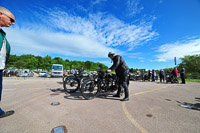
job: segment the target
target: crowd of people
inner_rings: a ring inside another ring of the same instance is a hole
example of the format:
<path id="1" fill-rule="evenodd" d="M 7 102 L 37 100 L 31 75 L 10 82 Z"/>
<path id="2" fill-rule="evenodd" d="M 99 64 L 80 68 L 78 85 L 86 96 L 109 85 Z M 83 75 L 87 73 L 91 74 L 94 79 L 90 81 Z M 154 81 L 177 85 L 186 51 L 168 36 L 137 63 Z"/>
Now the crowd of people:
<path id="1" fill-rule="evenodd" d="M 135 77 L 136 81 L 137 79 L 141 79 L 143 81 L 150 81 L 154 82 L 159 79 L 161 83 L 162 82 L 165 82 L 165 80 L 167 84 L 168 82 L 175 83 L 179 83 L 178 80 L 179 72 L 176 67 L 172 70 L 171 72 L 168 68 L 166 72 L 162 69 L 159 70 L 157 74 L 156 71 L 154 69 L 146 71 L 144 69 L 140 75 L 140 73 L 138 69 L 135 75 L 136 79 Z M 185 84 L 185 70 L 183 66 L 182 65 L 180 72 L 181 83 L 184 84 Z M 141 78 L 138 78 L 139 77 Z"/>

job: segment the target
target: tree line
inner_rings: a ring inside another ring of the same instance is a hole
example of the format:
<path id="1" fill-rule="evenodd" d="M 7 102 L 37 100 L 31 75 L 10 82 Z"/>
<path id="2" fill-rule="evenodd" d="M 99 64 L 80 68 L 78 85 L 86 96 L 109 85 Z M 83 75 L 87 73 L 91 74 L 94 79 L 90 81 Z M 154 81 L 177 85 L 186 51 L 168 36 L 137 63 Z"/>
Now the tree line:
<path id="1" fill-rule="evenodd" d="M 197 55 L 187 55 L 182 58 L 180 58 L 181 62 L 181 63 L 176 66 L 175 66 L 180 73 L 180 71 L 182 66 L 184 67 L 186 71 L 186 75 L 196 75 L 200 76 L 200 54 L 195 54 Z M 167 72 L 167 69 L 169 69 L 171 72 L 174 68 L 173 66 L 172 68 L 164 68 L 163 70 L 166 72 Z M 132 73 L 136 73 L 137 71 L 137 69 L 135 69 L 131 68 L 130 71 Z M 141 71 L 145 69 L 139 69 L 140 72 L 143 72 Z M 155 70 L 157 74 L 159 71 L 159 70 Z"/>
<path id="2" fill-rule="evenodd" d="M 108 69 L 108 67 L 107 66 L 103 64 L 98 62 L 96 63 L 89 61 L 84 61 L 86 62 L 80 61 L 76 61 L 78 60 L 71 61 L 67 59 L 65 60 L 61 59 L 63 58 L 58 57 L 52 58 L 53 57 L 46 55 L 48 56 L 43 57 L 39 56 L 35 56 L 30 54 L 26 55 L 22 55 L 20 56 L 14 55 L 10 55 L 9 61 L 6 67 L 7 68 L 13 68 L 22 69 L 24 68 L 32 70 L 37 69 L 50 70 L 52 66 L 52 64 L 62 64 L 65 70 L 76 69 L 84 68 L 85 70 L 92 71 L 97 70 L 95 69 L 100 68 L 104 70 Z"/>
<path id="3" fill-rule="evenodd" d="M 23 68 L 27 68 L 31 70 L 38 69 L 48 70 L 48 72 L 51 68 L 52 64 L 61 64 L 63 65 L 65 70 L 69 70 L 73 68 L 74 69 L 78 69 L 83 68 L 89 71 L 94 71 L 98 68 L 105 70 L 109 68 L 107 66 L 103 64 L 98 62 L 96 63 L 89 61 L 84 61 L 86 62 L 76 60 L 72 61 L 68 60 L 69 59 L 63 60 L 63 59 L 59 57 L 51 58 L 51 56 L 44 56 L 46 57 L 36 56 L 30 54 L 28 55 L 23 55 L 19 56 L 15 55 L 10 55 L 9 61 L 7 67 L 8 68 L 17 68 L 19 69 Z M 188 75 L 200 75 L 200 54 L 195 54 L 197 55 L 187 55 L 182 58 L 179 59 L 181 59 L 181 63 L 176 66 L 179 71 L 181 70 L 181 66 L 183 66 L 185 68 L 187 76 Z M 133 73 L 134 73 L 138 70 L 137 69 L 130 68 L 130 72 Z M 172 68 L 165 68 L 164 71 L 167 71 L 167 69 L 172 70 L 174 69 Z M 156 70 L 157 73 L 160 70 Z M 142 71 L 142 69 L 138 69 L 141 71 Z"/>

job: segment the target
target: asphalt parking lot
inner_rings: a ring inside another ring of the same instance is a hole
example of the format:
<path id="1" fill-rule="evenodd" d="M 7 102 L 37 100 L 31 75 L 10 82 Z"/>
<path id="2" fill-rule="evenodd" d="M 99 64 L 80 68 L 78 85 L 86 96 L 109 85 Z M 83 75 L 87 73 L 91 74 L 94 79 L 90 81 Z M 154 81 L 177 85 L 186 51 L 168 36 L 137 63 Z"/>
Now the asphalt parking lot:
<path id="1" fill-rule="evenodd" d="M 87 100 L 83 99 L 79 92 L 68 94 L 63 91 L 62 80 L 61 78 L 4 78 L 3 85 L 4 83 L 1 107 L 4 111 L 14 110 L 15 114 L 11 116 L 3 118 L 0 118 L 0 133 L 51 133 L 54 127 L 62 126 L 66 127 L 68 133 L 146 133 L 200 133 L 200 83 L 188 82 L 185 84 L 170 84 L 155 82 L 149 82 L 131 81 L 129 86 L 130 96 L 130 100 L 127 102 L 123 102 L 119 101 L 124 97 L 118 98 L 113 98 L 111 95 L 107 97 L 101 96 L 91 100 Z M 58 105 L 52 105 L 52 103 L 58 103 Z M 187 107 L 193 107 L 191 108 L 185 108 Z"/>

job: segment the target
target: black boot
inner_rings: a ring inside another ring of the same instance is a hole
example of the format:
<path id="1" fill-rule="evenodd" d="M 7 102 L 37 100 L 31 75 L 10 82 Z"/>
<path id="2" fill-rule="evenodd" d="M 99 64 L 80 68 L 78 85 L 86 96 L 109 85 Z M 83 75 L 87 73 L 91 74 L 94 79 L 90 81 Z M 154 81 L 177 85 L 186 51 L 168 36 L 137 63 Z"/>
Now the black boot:
<path id="1" fill-rule="evenodd" d="M 121 100 L 119 101 L 129 101 L 129 100 L 128 96 L 126 99 L 126 97 Z"/>
<path id="2" fill-rule="evenodd" d="M 123 87 L 124 87 L 125 97 L 120 101 L 128 101 L 129 99 L 129 93 L 127 84 L 124 82 Z"/>

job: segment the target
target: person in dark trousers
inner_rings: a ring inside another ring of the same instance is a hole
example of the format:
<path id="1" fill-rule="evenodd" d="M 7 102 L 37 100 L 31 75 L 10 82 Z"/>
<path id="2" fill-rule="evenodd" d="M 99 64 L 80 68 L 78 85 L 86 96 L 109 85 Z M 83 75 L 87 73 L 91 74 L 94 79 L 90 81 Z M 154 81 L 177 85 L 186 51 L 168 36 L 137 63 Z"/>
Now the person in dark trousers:
<path id="1" fill-rule="evenodd" d="M 171 73 L 169 69 L 168 68 L 165 76 L 167 77 L 165 77 L 166 79 L 166 83 L 171 82 Z"/>
<path id="2" fill-rule="evenodd" d="M 0 101 L 1 103 L 3 83 L 2 85 L 3 81 L 3 71 L 7 63 L 10 53 L 10 47 L 9 43 L 6 38 L 6 33 L 0 28 Z M 15 18 L 13 14 L 7 9 L 3 7 L 0 6 L 0 27 L 6 27 L 10 27 L 10 26 L 15 24 Z M 8 112 L 3 111 L 0 107 L 0 118 L 6 117 L 10 115 L 14 114 L 14 111 L 6 111 Z"/>
<path id="3" fill-rule="evenodd" d="M 155 77 L 156 79 L 155 75 L 156 77 L 155 70 L 153 68 L 152 73 L 152 82 L 155 82 Z"/>
<path id="4" fill-rule="evenodd" d="M 180 73 L 181 75 L 182 84 L 185 84 L 185 70 L 183 66 L 182 65 Z"/>
<path id="5" fill-rule="evenodd" d="M 128 101 L 129 99 L 128 83 L 127 85 L 128 81 L 128 79 L 129 69 L 127 65 L 122 57 L 123 56 L 117 55 L 116 56 L 114 52 L 110 52 L 109 51 L 108 56 L 111 60 L 112 58 L 113 64 L 107 71 L 108 72 L 114 71 L 115 69 L 116 74 L 119 79 L 119 87 L 116 95 L 112 96 L 115 97 L 120 97 L 120 95 L 122 87 L 124 88 L 125 96 L 121 101 Z"/>
<path id="6" fill-rule="evenodd" d="M 160 69 L 159 73 L 160 81 L 161 83 L 163 81 L 164 83 L 164 74 L 165 76 L 164 71 L 163 69 Z"/>
<path id="7" fill-rule="evenodd" d="M 150 81 L 151 80 L 151 76 L 152 74 L 151 70 L 148 70 L 148 80 Z"/>

